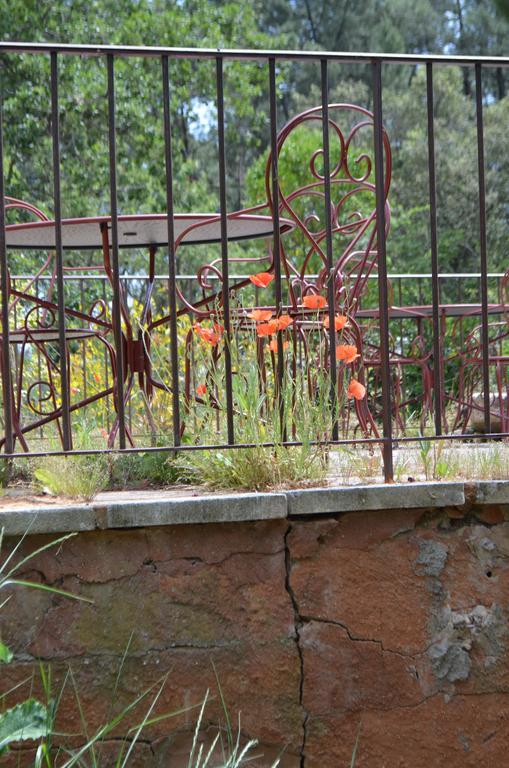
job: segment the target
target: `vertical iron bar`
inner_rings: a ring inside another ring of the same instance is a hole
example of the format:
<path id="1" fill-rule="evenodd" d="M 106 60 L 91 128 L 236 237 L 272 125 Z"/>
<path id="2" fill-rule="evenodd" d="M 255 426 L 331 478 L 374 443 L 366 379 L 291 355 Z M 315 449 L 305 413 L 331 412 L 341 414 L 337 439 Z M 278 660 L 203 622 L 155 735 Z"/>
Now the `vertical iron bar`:
<path id="1" fill-rule="evenodd" d="M 132 436 L 133 430 L 133 423 L 132 418 L 133 414 L 132 403 L 132 387 L 125 396 L 127 409 L 127 418 L 129 427 L 129 431 Z M 129 294 L 129 282 L 124 275 L 123 282 L 121 276 L 119 280 L 121 292 L 121 296 L 125 298 L 125 303 L 128 304 Z"/>
<path id="2" fill-rule="evenodd" d="M 18 383 L 19 379 L 20 361 L 19 348 L 17 344 L 14 347 L 14 363 L 15 381 Z M 14 328 L 18 328 L 18 303 L 16 303 L 14 307 L 13 318 L 13 322 Z M 15 279 L 11 278 L 11 287 L 12 291 L 15 291 L 17 287 L 17 283 Z M 11 387 L 12 385 L 12 374 L 11 376 Z"/>
<path id="3" fill-rule="evenodd" d="M 114 69 L 114 56 L 108 53 L 107 58 L 108 86 L 108 120 L 109 142 L 110 195 L 111 229 L 111 249 L 113 300 L 112 315 L 114 331 L 116 356 L 117 360 L 116 403 L 119 425 L 119 445 L 121 449 L 126 447 L 124 395 L 124 375 L 123 344 L 120 297 L 118 230 L 117 185 L 116 168 L 116 147 Z"/>
<path id="4" fill-rule="evenodd" d="M 105 385 L 106 389 L 109 389 L 109 376 L 108 372 L 109 368 L 109 362 L 107 349 L 105 347 L 104 352 L 104 363 Z M 107 431 L 110 432 L 110 395 L 108 395 L 106 399 L 106 419 Z M 106 286 L 107 276 L 103 274 L 102 279 L 102 299 L 106 307 L 106 293 Z"/>
<path id="5" fill-rule="evenodd" d="M 65 303 L 63 269 L 63 256 L 61 214 L 60 160 L 59 112 L 58 89 L 58 69 L 57 52 L 50 53 L 51 61 L 51 104 L 52 116 L 51 123 L 53 154 L 54 212 L 55 222 L 55 254 L 57 275 L 56 279 L 57 291 L 58 319 L 58 337 L 61 391 L 63 447 L 66 452 L 72 449 L 72 442 L 70 412 L 69 372 L 67 365 L 65 317 Z"/>
<path id="6" fill-rule="evenodd" d="M 170 318 L 170 351 L 172 390 L 172 404 L 173 442 L 174 446 L 180 445 L 180 414 L 179 391 L 178 340 L 177 313 L 176 276 L 176 268 L 174 220 L 173 178 L 172 155 L 172 139 L 170 105 L 169 64 L 167 56 L 162 56 L 163 101 L 165 153 L 166 191 L 168 244 L 168 259 L 169 281 L 168 289 Z"/>
<path id="7" fill-rule="evenodd" d="M 86 341 L 85 339 L 81 341 L 82 355 L 82 372 L 83 392 L 83 396 L 86 400 L 87 396 L 87 368 L 86 345 Z M 79 279 L 80 297 L 80 311 L 85 314 L 84 282 L 83 279 Z"/>
<path id="8" fill-rule="evenodd" d="M 403 355 L 404 351 L 404 322 L 402 317 L 399 324 L 399 342 L 400 354 Z M 398 304 L 401 308 L 402 304 L 402 281 L 401 277 L 397 277 L 398 291 Z"/>
<path id="9" fill-rule="evenodd" d="M 489 344 L 487 259 L 485 179 L 484 154 L 483 114 L 482 95 L 482 72 L 480 63 L 475 63 L 476 105 L 477 139 L 478 157 L 479 218 L 481 290 L 482 346 L 483 353 L 482 362 L 483 384 L 484 428 L 486 433 L 490 433 L 490 397 L 489 374 Z"/>
<path id="10" fill-rule="evenodd" d="M 231 355 L 231 333 L 230 310 L 228 250 L 227 229 L 226 173 L 224 126 L 224 93 L 223 70 L 223 58 L 219 53 L 216 58 L 217 119 L 218 137 L 219 181 L 221 240 L 222 291 L 225 337 L 224 353 L 225 359 L 225 375 L 227 418 L 227 434 L 228 444 L 234 444 L 233 401 Z"/>
<path id="11" fill-rule="evenodd" d="M 436 435 L 442 435 L 441 417 L 442 413 L 442 395 L 443 381 L 439 307 L 440 301 L 440 290 L 438 274 L 437 212 L 434 123 L 433 65 L 429 61 L 426 66 L 427 97 L 428 149 L 429 198 L 430 204 L 430 235 L 432 282 L 432 314 L 433 336 L 434 418 Z"/>
<path id="12" fill-rule="evenodd" d="M 40 383 L 42 380 L 42 365 L 40 345 L 37 345 L 37 378 Z M 36 278 L 35 285 L 35 294 L 38 299 L 39 296 L 39 278 Z M 42 395 L 42 386 L 39 382 L 38 390 L 39 401 L 41 401 Z M 39 436 L 41 440 L 44 435 L 43 431 L 43 427 L 41 426 L 39 432 Z"/>
<path id="13" fill-rule="evenodd" d="M 403 402 L 406 402 L 407 398 L 406 389 L 406 366 L 402 365 L 401 368 L 401 383 Z M 404 329 L 405 325 L 403 317 L 399 324 L 399 332 L 400 336 L 399 341 L 400 354 L 404 356 Z M 402 278 L 398 277 L 398 303 L 400 307 L 403 306 L 402 295 Z"/>
<path id="14" fill-rule="evenodd" d="M 12 388 L 10 362 L 9 306 L 8 272 L 5 227 L 5 200 L 4 177 L 3 148 L 3 121 L 2 108 L 0 104 L 0 268 L 1 298 L 2 306 L 1 310 L 2 326 L 2 374 L 3 396 L 5 439 L 5 451 L 8 455 L 13 452 Z"/>
<path id="15" fill-rule="evenodd" d="M 386 482 L 393 482 L 392 410 L 391 401 L 391 378 L 389 352 L 390 348 L 389 340 L 388 288 L 387 281 L 385 200 L 383 123 L 382 118 L 382 81 L 381 60 L 374 60 L 372 65 L 373 73 L 374 149 L 375 161 L 376 211 L 378 277 L 380 329 L 380 340 L 383 424 L 383 434 L 384 438 L 383 449 L 384 477 Z"/>
<path id="16" fill-rule="evenodd" d="M 327 59 L 321 59 L 322 131 L 323 155 L 324 190 L 325 221 L 326 231 L 326 252 L 328 277 L 327 282 L 327 290 L 329 325 L 330 393 L 332 411 L 332 439 L 337 441 L 339 434 L 338 424 L 337 387 L 335 313 L 335 295 L 332 230 L 330 163 L 329 130 L 329 104 L 328 63 Z"/>
<path id="17" fill-rule="evenodd" d="M 271 150 L 271 185 L 273 208 L 272 212 L 273 226 L 273 250 L 275 290 L 276 317 L 281 313 L 283 303 L 281 273 L 281 251 L 279 205 L 279 179 L 278 156 L 277 125 L 277 104 L 276 71 L 275 60 L 272 56 L 269 60 L 269 86 L 270 118 Z M 280 434 L 283 441 L 287 439 L 285 420 L 283 387 L 284 381 L 284 358 L 282 334 L 279 330 L 277 336 L 277 391 Z"/>

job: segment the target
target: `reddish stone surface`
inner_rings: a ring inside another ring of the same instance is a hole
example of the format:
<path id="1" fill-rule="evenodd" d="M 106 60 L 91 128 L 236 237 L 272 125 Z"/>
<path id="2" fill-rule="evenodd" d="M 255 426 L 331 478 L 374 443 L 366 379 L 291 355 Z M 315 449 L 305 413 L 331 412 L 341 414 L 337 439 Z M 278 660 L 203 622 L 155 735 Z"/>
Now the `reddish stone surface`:
<path id="1" fill-rule="evenodd" d="M 386 648 L 403 653 L 417 653 L 426 649 L 426 629 L 432 596 L 423 588 L 423 580 L 412 566 L 419 554 L 418 542 L 409 538 L 405 533 L 418 515 L 415 511 L 394 513 L 380 512 L 353 513 L 344 515 L 338 520 L 331 519 L 295 525 L 288 541 L 292 559 L 291 585 L 296 595 L 300 615 L 309 618 L 337 621 L 348 627 L 352 635 L 359 638 L 378 639 Z"/>
<path id="2" fill-rule="evenodd" d="M 489 525 L 495 525 L 504 522 L 507 516 L 499 506 L 491 505 L 486 505 L 476 511 L 476 517 L 481 523 L 485 523 Z"/>
<path id="3" fill-rule="evenodd" d="M 119 738 L 140 721 L 162 685 L 154 714 L 168 713 L 200 704 L 207 689 L 212 692 L 201 737 L 208 746 L 223 718 L 213 664 L 234 722 L 240 711 L 243 738 L 258 737 L 264 755 L 252 765 L 268 768 L 284 746 L 283 768 L 341 768 L 348 765 L 358 736 L 357 768 L 453 768 L 505 766 L 509 728 L 509 524 L 493 508 L 484 514 L 469 503 L 452 518 L 446 510 L 361 512 L 314 519 L 104 531 L 82 534 L 39 556 L 23 575 L 94 599 L 93 606 L 34 591 L 17 591 L 2 611 L 2 639 L 16 650 L 16 662 L 2 669 L 2 692 L 31 675 L 36 657 L 52 663 L 54 691 L 58 689 L 71 667 L 91 732 L 111 717 L 111 700 L 117 712 L 149 688 L 152 692 L 117 728 L 103 748 L 101 768 L 113 767 Z M 197 714 L 196 708 L 148 726 L 134 754 L 132 766 L 185 768 Z M 68 678 L 60 707 L 59 730 L 77 734 L 81 728 L 73 689 Z M 23 545 L 26 554 L 50 539 L 31 536 Z M 5 765 L 32 766 L 33 754 L 24 750 L 19 761 Z"/>
<path id="4" fill-rule="evenodd" d="M 302 653 L 306 768 L 349 765 L 358 734 L 357 768 L 417 768 L 505 765 L 509 727 L 509 525 L 505 522 L 491 527 L 467 522 L 472 516 L 453 520 L 447 515 L 393 512 L 347 514 L 337 519 L 296 522 L 287 540 L 292 564 L 289 582 L 300 621 L 299 642 Z"/>
<path id="5" fill-rule="evenodd" d="M 285 586 L 286 575 L 284 541 L 287 523 L 276 521 L 247 524 L 182 526 L 80 534 L 57 550 L 48 550 L 31 563 L 25 577 L 51 584 L 94 600 L 91 605 L 37 591 L 17 591 L 2 611 L 3 640 L 16 651 L 17 659 L 1 678 L 3 691 L 30 674 L 34 657 L 52 662 L 54 689 L 58 690 L 70 665 L 91 732 L 110 718 L 112 695 L 118 712 L 152 685 L 152 693 L 115 731 L 117 737 L 141 721 L 166 675 L 155 713 L 169 713 L 201 703 L 208 688 L 212 694 L 203 723 L 205 728 L 224 721 L 213 665 L 216 670 L 235 727 L 240 712 L 242 732 L 262 742 L 261 752 L 276 754 L 287 744 L 286 766 L 297 766 L 302 737 L 302 711 L 299 703 L 300 661 L 296 644 L 293 608 Z M 182 751 L 189 750 L 198 708 L 174 718 L 164 720 L 144 730 L 143 739 L 160 745 L 149 764 L 159 765 L 155 755 L 168 749 L 168 737 L 184 732 Z M 75 696 L 68 680 L 62 699 L 58 724 L 62 732 L 75 733 L 81 730 Z M 49 538 L 33 537 L 24 543 L 24 553 L 39 547 Z M 125 649 L 127 653 L 117 688 L 116 679 Z"/>
<path id="6" fill-rule="evenodd" d="M 307 726 L 306 768 L 322 768 L 326 766 L 349 766 L 357 735 L 359 739 L 355 768 L 467 768 L 498 768 L 507 764 L 507 745 L 509 737 L 509 725 L 507 695 L 494 694 L 481 698 L 458 695 L 448 700 L 440 693 L 414 707 L 402 707 L 386 711 L 369 710 L 362 713 L 345 714 L 339 731 L 337 717 L 309 719 Z"/>

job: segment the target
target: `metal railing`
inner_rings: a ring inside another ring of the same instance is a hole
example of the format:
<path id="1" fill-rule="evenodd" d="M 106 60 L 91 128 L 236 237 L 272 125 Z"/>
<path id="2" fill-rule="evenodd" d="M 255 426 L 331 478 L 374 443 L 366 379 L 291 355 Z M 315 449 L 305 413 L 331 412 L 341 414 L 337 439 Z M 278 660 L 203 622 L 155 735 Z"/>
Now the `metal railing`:
<path id="1" fill-rule="evenodd" d="M 490 366 L 494 365 L 490 336 L 489 278 L 486 232 L 486 204 L 482 80 L 485 69 L 509 67 L 509 58 L 288 51 L 229 50 L 2 42 L 0 48 L 1 56 L 26 54 L 50 59 L 51 121 L 55 254 L 53 279 L 56 298 L 39 305 L 56 316 L 57 334 L 52 343 L 58 347 L 59 396 L 53 411 L 60 432 L 63 452 L 73 451 L 71 384 L 69 348 L 69 319 L 79 317 L 79 310 L 69 310 L 65 302 L 65 282 L 80 279 L 64 272 L 64 226 L 62 215 L 59 78 L 62 57 L 96 56 L 106 60 L 109 167 L 109 191 L 111 243 L 106 242 L 108 265 L 105 274 L 85 279 L 106 281 L 111 295 L 111 343 L 103 336 L 112 362 L 107 396 L 115 408 L 116 430 L 107 449 L 114 450 L 188 450 L 217 447 L 241 448 L 250 445 L 236 429 L 231 346 L 235 332 L 231 288 L 240 278 L 231 274 L 229 232 L 232 214 L 227 208 L 228 176 L 225 155 L 225 116 L 224 63 L 230 61 L 256 61 L 266 67 L 269 98 L 270 162 L 268 174 L 269 206 L 273 232 L 271 247 L 276 316 L 292 305 L 285 303 L 284 286 L 288 284 L 282 255 L 284 244 L 280 226 L 286 212 L 281 200 L 278 158 L 281 125 L 277 121 L 277 65 L 283 62 L 319 62 L 320 72 L 322 140 L 324 225 L 323 231 L 325 270 L 330 278 L 323 283 L 328 306 L 329 336 L 327 364 L 331 395 L 330 432 L 325 441 L 333 446 L 347 443 L 374 444 L 382 446 L 385 480 L 392 481 L 394 444 L 423 439 L 462 439 L 462 434 L 448 434 L 444 422 L 444 389 L 435 384 L 443 381 L 443 321 L 440 298 L 442 281 L 461 277 L 439 273 L 435 156 L 434 73 L 436 66 L 472 67 L 475 75 L 475 105 L 478 167 L 479 272 L 469 276 L 479 280 L 481 293 L 479 363 L 482 372 L 484 437 L 508 437 L 509 431 L 491 432 Z M 117 178 L 115 64 L 122 57 L 154 58 L 160 60 L 163 109 L 160 122 L 165 151 L 166 239 L 167 275 L 157 277 L 167 282 L 167 318 L 170 373 L 165 390 L 171 394 L 172 439 L 164 446 L 129 446 L 128 406 L 130 384 L 124 373 L 131 365 L 133 374 L 147 375 L 127 356 L 139 354 L 145 337 L 126 339 L 124 285 L 131 277 L 121 275 Z M 171 110 L 172 64 L 176 59 L 214 60 L 217 121 L 217 172 L 220 208 L 216 218 L 219 225 L 221 291 L 219 296 L 224 336 L 222 350 L 224 369 L 226 440 L 213 445 L 183 444 L 181 351 L 179 346 L 177 317 L 182 306 L 177 284 L 188 277 L 177 276 Z M 329 66 L 332 62 L 363 63 L 371 68 L 373 113 L 370 122 L 373 143 L 375 208 L 370 220 L 375 229 L 368 250 L 376 250 L 376 280 L 378 295 L 376 371 L 380 382 L 380 435 L 374 429 L 340 438 L 338 413 L 334 403 L 339 382 L 334 328 L 338 300 L 334 281 L 335 259 L 331 177 L 329 95 Z M 394 367 L 391 310 L 390 284 L 405 278 L 387 274 L 387 150 L 383 116 L 383 66 L 420 65 L 426 68 L 430 254 L 430 274 L 412 275 L 411 279 L 429 281 L 431 334 L 427 363 L 435 382 L 432 392 L 433 433 L 423 436 L 394 435 Z M 2 382 L 4 417 L 4 459 L 23 453 L 59 452 L 55 449 L 15 451 L 15 444 L 24 433 L 16 403 L 24 388 L 17 385 L 12 350 L 13 319 L 9 309 L 22 276 L 9 275 L 5 199 L 6 195 L 2 127 L 0 120 L 0 248 L 2 316 Z M 275 394 L 281 396 L 285 371 L 283 336 L 276 332 Z M 280 417 L 284 420 L 284 399 L 280 397 Z M 312 275 L 307 275 L 306 291 L 313 285 Z M 284 433 L 288 445 L 299 443 Z"/>

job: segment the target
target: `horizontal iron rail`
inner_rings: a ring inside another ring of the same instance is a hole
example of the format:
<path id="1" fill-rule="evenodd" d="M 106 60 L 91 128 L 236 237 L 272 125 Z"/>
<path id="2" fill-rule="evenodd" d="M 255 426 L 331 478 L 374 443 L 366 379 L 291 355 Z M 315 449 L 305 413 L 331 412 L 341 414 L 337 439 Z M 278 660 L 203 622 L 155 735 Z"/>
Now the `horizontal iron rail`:
<path id="1" fill-rule="evenodd" d="M 387 275 L 388 280 L 415 279 L 432 279 L 432 273 L 391 273 Z M 473 272 L 468 273 L 438 273 L 438 279 L 453 279 L 482 278 L 481 273 Z M 103 274 L 98 275 L 64 275 L 64 280 L 74 281 L 83 280 L 100 280 L 107 281 L 107 276 Z M 121 280 L 132 280 L 149 279 L 149 275 L 145 273 L 130 275 L 120 275 Z M 11 280 L 26 280 L 33 279 L 33 275 L 27 274 L 11 274 Z M 196 275 L 189 274 L 175 275 L 175 280 L 183 280 L 196 281 Z M 491 272 L 487 274 L 487 278 L 501 278 L 505 276 L 506 272 Z M 230 275 L 230 280 L 244 280 L 249 278 L 248 274 L 241 275 Z M 169 280 L 168 274 L 155 274 L 153 279 L 162 280 Z M 206 280 L 219 280 L 220 278 L 216 275 L 209 275 Z M 50 279 L 50 274 L 42 275 L 38 277 L 39 280 Z M 377 275 L 369 274 L 367 278 L 373 280 L 378 280 Z M 310 279 L 314 279 L 318 278 L 318 274 L 310 274 L 306 276 Z M 287 280 L 286 275 L 282 275 L 282 280 Z"/>
<path id="2" fill-rule="evenodd" d="M 278 60 L 298 60 L 319 61 L 324 59 L 349 63 L 371 63 L 375 61 L 386 63 L 413 65 L 431 63 L 440 65 L 473 66 L 477 63 L 490 67 L 509 67 L 509 57 L 427 54 L 413 54 L 313 51 L 295 51 L 273 50 L 169 47 L 147 46 L 133 46 L 23 42 L 13 41 L 0 41 L 0 53 L 19 53 L 36 54 L 57 52 L 66 55 L 102 56 L 109 55 L 124 57 L 136 56 L 151 57 L 160 57 L 164 55 L 172 58 L 216 60 L 218 56 L 227 59 L 257 60 L 272 58 Z"/>
<path id="3" fill-rule="evenodd" d="M 109 454 L 174 452 L 179 453 L 186 451 L 222 450 L 262 448 L 272 448 L 278 445 L 289 447 L 299 447 L 305 444 L 301 441 L 283 441 L 279 443 L 270 442 L 254 443 L 241 443 L 229 444 L 225 443 L 209 444 L 182 444 L 178 446 L 156 446 L 101 449 L 72 450 L 68 452 L 62 451 L 32 451 L 28 453 L 0 453 L 0 459 L 27 459 L 48 456 L 65 456 Z M 453 442 L 471 440 L 484 440 L 505 439 L 509 438 L 509 432 L 498 432 L 487 434 L 482 433 L 465 435 L 461 434 L 424 435 L 386 438 L 382 437 L 341 439 L 335 440 L 316 440 L 306 441 L 305 445 L 318 447 L 360 445 L 370 446 L 391 443 L 395 450 L 401 444 L 439 441 L 444 442 L 449 441 Z"/>

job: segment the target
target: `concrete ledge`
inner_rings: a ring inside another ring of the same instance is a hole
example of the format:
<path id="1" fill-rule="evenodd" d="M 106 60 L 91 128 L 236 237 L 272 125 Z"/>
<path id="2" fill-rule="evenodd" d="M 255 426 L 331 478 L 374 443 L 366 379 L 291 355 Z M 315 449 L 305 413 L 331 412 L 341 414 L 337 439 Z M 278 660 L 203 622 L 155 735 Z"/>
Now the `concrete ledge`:
<path id="1" fill-rule="evenodd" d="M 247 494 L 207 496 L 160 501 L 156 500 L 111 503 L 107 505 L 93 505 L 98 528 L 116 528 L 201 523 L 217 523 L 286 518 L 287 514 L 286 494 L 278 493 Z"/>
<path id="2" fill-rule="evenodd" d="M 474 483 L 476 495 L 475 499 L 476 503 L 483 504 L 509 505 L 509 482 L 502 480 L 496 481 L 478 481 Z"/>
<path id="3" fill-rule="evenodd" d="M 460 505 L 465 504 L 464 483 L 423 483 L 380 485 L 369 485 L 341 488 L 311 489 L 287 493 L 289 516 L 338 513 L 351 511 L 439 507 Z"/>
<path id="4" fill-rule="evenodd" d="M 37 502 L 21 506 L 19 501 L 7 506 L 5 498 L 0 509 L 0 524 L 6 535 L 38 534 L 47 533 L 53 534 L 100 529 L 126 528 L 182 524 L 241 522 L 378 510 L 460 507 L 473 501 L 477 505 L 509 505 L 509 481 L 479 481 L 470 483 L 456 482 L 426 482 L 386 485 L 370 485 L 296 490 L 276 493 L 199 494 L 182 490 L 174 491 L 127 492 L 102 494 L 98 499 L 88 504 L 81 503 L 62 505 L 41 504 Z"/>
<path id="5" fill-rule="evenodd" d="M 56 507 L 5 508 L 0 510 L 0 528 L 3 528 L 5 535 L 22 535 L 26 533 L 33 534 L 58 533 L 68 533 L 78 531 L 90 531 L 96 528 L 95 516 L 92 508 L 88 505 L 79 504 L 76 506 Z"/>
<path id="6" fill-rule="evenodd" d="M 5 507 L 0 510 L 0 525 L 4 530 L 5 535 L 23 535 L 29 529 L 30 534 L 53 533 L 64 533 L 74 531 L 89 531 L 97 529 L 144 527 L 149 526 L 201 523 L 241 522 L 270 519 L 287 518 L 287 503 L 285 493 L 248 493 L 239 494 L 190 497 L 170 499 L 158 499 L 111 502 L 101 502 L 53 507 L 47 505 L 43 507 L 11 508 Z"/>

